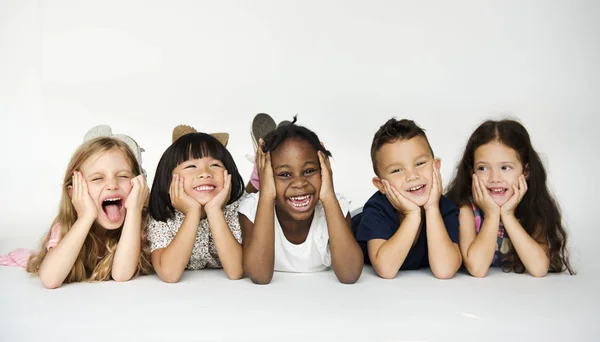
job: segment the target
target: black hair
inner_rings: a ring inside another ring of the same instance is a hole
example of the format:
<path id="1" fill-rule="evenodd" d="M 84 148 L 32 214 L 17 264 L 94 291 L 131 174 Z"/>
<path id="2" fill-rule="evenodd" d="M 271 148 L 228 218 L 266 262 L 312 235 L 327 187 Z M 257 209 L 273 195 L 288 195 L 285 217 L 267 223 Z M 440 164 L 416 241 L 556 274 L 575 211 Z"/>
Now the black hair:
<path id="1" fill-rule="evenodd" d="M 377 168 L 376 152 L 385 144 L 394 142 L 397 140 L 409 140 L 416 136 L 419 136 L 425 139 L 432 155 L 434 155 L 433 151 L 424 130 L 416 124 L 413 120 L 403 119 L 398 121 L 395 117 L 388 120 L 385 124 L 380 127 L 374 136 L 371 147 L 371 154 L 372 166 L 375 174 L 379 176 Z"/>
<path id="2" fill-rule="evenodd" d="M 276 129 L 267 134 L 264 139 L 263 152 L 273 152 L 284 142 L 291 139 L 301 139 L 307 141 L 316 151 L 320 151 L 330 158 L 332 156 L 331 152 L 323 147 L 317 135 L 313 131 L 303 126 L 297 125 L 294 123 L 285 125 L 281 125 Z"/>
<path id="3" fill-rule="evenodd" d="M 178 165 L 190 159 L 197 159 L 205 157 L 211 157 L 221 161 L 228 172 L 231 176 L 231 193 L 230 198 L 227 204 L 231 204 L 237 200 L 243 195 L 244 187 L 243 180 L 231 155 L 227 149 L 214 137 L 208 134 L 198 132 L 184 135 L 175 141 L 163 154 L 157 166 L 155 176 L 150 194 L 149 210 L 151 217 L 156 220 L 165 222 L 174 216 L 175 210 L 172 205 L 169 194 L 169 190 L 172 179 L 172 172 Z"/>

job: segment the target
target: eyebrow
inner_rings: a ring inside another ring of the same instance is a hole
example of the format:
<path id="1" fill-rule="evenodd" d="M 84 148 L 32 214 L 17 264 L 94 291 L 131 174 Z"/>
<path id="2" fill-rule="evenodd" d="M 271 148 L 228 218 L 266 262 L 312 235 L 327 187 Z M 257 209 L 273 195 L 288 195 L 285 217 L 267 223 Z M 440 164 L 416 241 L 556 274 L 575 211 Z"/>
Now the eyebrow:
<path id="1" fill-rule="evenodd" d="M 514 162 L 506 161 L 502 161 L 495 164 L 509 164 L 513 165 L 517 164 Z M 476 162 L 476 164 L 491 164 L 491 163 L 484 161 L 480 161 Z"/>
<path id="2" fill-rule="evenodd" d="M 305 166 L 309 165 L 319 166 L 319 163 L 314 161 L 306 161 L 302 167 L 307 167 Z M 283 169 L 287 168 L 291 168 L 291 166 L 287 164 L 283 164 L 275 167 L 275 170 Z"/>
<path id="3" fill-rule="evenodd" d="M 401 167 L 404 165 L 400 162 L 395 162 L 391 164 L 383 168 L 386 170 L 392 167 Z M 423 158 L 430 158 L 430 155 L 426 153 L 424 153 L 414 158 L 414 161 L 416 161 Z"/>

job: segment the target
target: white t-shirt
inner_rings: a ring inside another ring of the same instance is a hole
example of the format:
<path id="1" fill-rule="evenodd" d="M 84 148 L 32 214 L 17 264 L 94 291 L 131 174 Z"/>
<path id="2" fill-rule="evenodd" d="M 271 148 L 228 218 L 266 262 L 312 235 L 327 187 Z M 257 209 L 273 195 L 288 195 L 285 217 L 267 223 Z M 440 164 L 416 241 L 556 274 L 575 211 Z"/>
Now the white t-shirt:
<path id="1" fill-rule="evenodd" d="M 275 212 L 274 223 L 274 271 L 297 272 L 301 273 L 322 271 L 328 269 L 331 265 L 331 256 L 329 246 L 329 237 L 324 208 L 319 200 L 315 208 L 315 212 L 306 241 L 297 245 L 292 243 L 287 240 Z M 255 193 L 244 196 L 240 201 L 238 211 L 254 223 L 258 205 L 259 193 Z M 350 203 L 342 195 L 336 194 L 342 212 L 344 216 L 348 215 Z"/>

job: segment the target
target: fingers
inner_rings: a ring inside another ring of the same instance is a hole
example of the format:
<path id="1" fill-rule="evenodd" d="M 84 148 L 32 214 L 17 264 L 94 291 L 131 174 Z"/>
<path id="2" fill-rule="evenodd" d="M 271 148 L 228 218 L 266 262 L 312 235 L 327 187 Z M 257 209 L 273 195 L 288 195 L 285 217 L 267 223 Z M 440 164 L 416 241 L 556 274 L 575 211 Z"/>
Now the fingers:
<path id="1" fill-rule="evenodd" d="M 392 201 L 395 206 L 397 206 L 402 203 L 401 202 L 400 198 L 401 194 L 398 192 L 396 188 L 391 185 L 388 181 L 384 179 L 382 182 L 386 191 L 386 194 L 391 201 Z"/>
<path id="2" fill-rule="evenodd" d="M 178 198 L 178 194 L 179 184 L 178 185 L 179 180 L 179 176 L 176 174 L 174 174 L 169 188 L 169 192 L 171 203 L 171 204 L 175 203 L 175 199 Z"/>
<path id="3" fill-rule="evenodd" d="M 482 197 L 479 180 L 477 176 L 478 175 L 473 174 L 472 184 L 472 188 L 473 196 L 476 202 L 477 202 L 481 201 L 483 196 Z"/>
<path id="4" fill-rule="evenodd" d="M 232 178 L 230 174 L 229 175 L 227 170 L 224 170 L 224 184 L 223 188 L 228 190 L 229 192 L 231 189 L 231 180 Z"/>
<path id="5" fill-rule="evenodd" d="M 439 191 L 440 186 L 440 182 L 439 169 L 435 166 L 435 162 L 434 165 L 432 172 L 433 172 L 432 182 L 433 180 L 432 190 L 434 189 L 438 189 Z"/>
<path id="6" fill-rule="evenodd" d="M 520 199 L 522 199 L 526 193 L 528 189 L 528 186 L 524 175 L 521 175 L 519 179 L 520 187 Z"/>
<path id="7" fill-rule="evenodd" d="M 270 169 L 271 169 L 272 165 L 271 167 L 271 156 L 270 152 L 266 152 L 268 153 L 265 153 L 265 163 L 264 167 L 266 167 Z"/>

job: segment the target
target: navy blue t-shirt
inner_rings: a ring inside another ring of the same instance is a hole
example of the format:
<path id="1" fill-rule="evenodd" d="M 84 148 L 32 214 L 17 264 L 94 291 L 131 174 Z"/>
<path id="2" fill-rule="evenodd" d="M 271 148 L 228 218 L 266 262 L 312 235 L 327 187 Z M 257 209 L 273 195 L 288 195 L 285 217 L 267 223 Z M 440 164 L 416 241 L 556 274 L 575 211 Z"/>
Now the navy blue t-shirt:
<path id="1" fill-rule="evenodd" d="M 352 231 L 363 252 L 365 263 L 370 263 L 367 247 L 367 241 L 374 239 L 382 239 L 389 240 L 396 232 L 400 225 L 400 220 L 396 211 L 385 195 L 378 191 L 365 204 L 361 213 L 352 218 Z M 429 266 L 425 218 L 423 216 L 422 221 L 422 227 L 416 242 L 409 252 L 400 270 L 413 270 Z M 458 243 L 459 234 L 458 229 L 459 223 L 458 218 L 459 214 L 459 210 L 455 204 L 445 197 L 441 195 L 439 203 L 441 215 L 450 238 L 454 243 Z"/>

